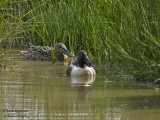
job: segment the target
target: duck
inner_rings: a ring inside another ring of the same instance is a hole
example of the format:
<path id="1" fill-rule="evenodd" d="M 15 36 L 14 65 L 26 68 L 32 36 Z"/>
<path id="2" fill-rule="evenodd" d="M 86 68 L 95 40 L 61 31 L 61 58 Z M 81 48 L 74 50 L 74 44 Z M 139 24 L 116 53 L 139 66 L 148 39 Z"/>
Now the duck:
<path id="1" fill-rule="evenodd" d="M 33 60 L 51 61 L 52 61 L 52 48 L 48 46 L 38 46 L 31 44 L 33 43 L 28 43 L 29 45 L 29 49 L 26 51 L 21 51 L 21 53 L 25 58 Z M 68 60 L 69 58 L 74 56 L 66 47 L 63 43 L 57 43 L 56 45 L 55 43 L 54 49 L 54 53 L 53 51 L 54 57 L 54 61 L 64 61 L 64 62 Z"/>
<path id="2" fill-rule="evenodd" d="M 87 53 L 85 50 L 79 50 L 78 53 L 77 60 L 76 60 L 69 65 L 66 71 L 67 76 L 88 76 L 92 77 L 96 75 L 96 71 L 94 69 L 92 64 L 89 60 Z"/>

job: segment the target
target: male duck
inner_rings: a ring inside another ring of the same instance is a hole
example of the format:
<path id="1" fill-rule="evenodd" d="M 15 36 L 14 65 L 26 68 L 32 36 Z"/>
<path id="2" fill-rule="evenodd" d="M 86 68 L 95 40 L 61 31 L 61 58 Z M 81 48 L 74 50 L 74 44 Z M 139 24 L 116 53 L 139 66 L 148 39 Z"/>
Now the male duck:
<path id="1" fill-rule="evenodd" d="M 71 64 L 68 68 L 67 67 L 66 74 L 69 76 L 90 76 L 92 77 L 96 75 L 96 73 L 93 67 L 92 68 L 92 63 L 90 62 L 86 51 L 84 50 L 80 50 L 78 53 L 77 61 L 76 61 L 72 63 Z"/>
<path id="2" fill-rule="evenodd" d="M 28 59 L 36 60 L 51 61 L 52 59 L 52 48 L 48 46 L 36 46 L 30 43 L 29 44 L 30 47 L 28 51 L 21 51 L 21 54 Z M 73 57 L 73 55 L 67 50 L 66 46 L 62 43 L 57 43 L 54 48 L 54 59 L 60 61 L 67 61 L 68 57 Z"/>

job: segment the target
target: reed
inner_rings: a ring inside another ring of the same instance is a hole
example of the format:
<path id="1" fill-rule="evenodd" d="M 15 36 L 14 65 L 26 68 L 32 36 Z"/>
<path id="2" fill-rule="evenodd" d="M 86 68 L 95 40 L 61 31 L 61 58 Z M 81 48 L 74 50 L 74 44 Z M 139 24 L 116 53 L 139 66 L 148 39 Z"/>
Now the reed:
<path id="1" fill-rule="evenodd" d="M 160 59 L 158 57 L 159 55 L 158 50 L 160 46 L 159 39 L 159 28 L 158 19 L 160 15 L 158 14 L 160 2 L 154 0 L 153 2 L 149 0 L 134 0 L 136 1 L 128 0 L 118 0 L 110 1 L 104 0 L 100 1 L 92 0 L 83 1 L 79 0 L 73 1 L 66 0 L 59 2 L 49 0 L 45 2 L 31 2 L 32 9 L 30 10 L 31 16 L 29 21 L 32 21 L 33 25 L 32 34 L 32 39 L 35 43 L 52 45 L 57 42 L 63 42 L 68 45 L 73 52 L 79 49 L 86 49 L 90 55 L 96 58 L 101 62 L 106 60 L 106 54 L 108 54 L 111 60 L 116 58 L 116 60 L 120 58 L 130 59 L 132 61 L 145 63 L 156 62 Z"/>
<path id="2" fill-rule="evenodd" d="M 158 72 L 159 70 L 159 58 L 160 54 L 159 50 L 160 46 L 160 26 L 159 22 L 160 16 L 160 1 L 156 0 L 89 0 L 63 0 L 59 1 L 47 0 L 35 0 L 37 1 L 29 0 L 27 1 L 23 0 L 20 2 L 16 2 L 14 3 L 20 6 L 23 6 L 20 11 L 26 11 L 21 16 L 17 16 L 8 14 L 8 16 L 20 26 L 12 30 L 8 33 L 6 33 L 7 39 L 19 35 L 24 37 L 20 41 L 20 43 L 26 41 L 31 41 L 36 44 L 48 45 L 53 46 L 56 42 L 61 42 L 65 43 L 72 52 L 76 54 L 79 49 L 84 49 L 88 52 L 89 56 L 93 59 L 95 63 L 103 63 L 119 65 L 125 65 L 132 64 L 136 71 L 139 66 L 143 66 L 146 65 L 149 70 L 155 65 Z M 9 19 L 4 21 L 9 21 Z"/>

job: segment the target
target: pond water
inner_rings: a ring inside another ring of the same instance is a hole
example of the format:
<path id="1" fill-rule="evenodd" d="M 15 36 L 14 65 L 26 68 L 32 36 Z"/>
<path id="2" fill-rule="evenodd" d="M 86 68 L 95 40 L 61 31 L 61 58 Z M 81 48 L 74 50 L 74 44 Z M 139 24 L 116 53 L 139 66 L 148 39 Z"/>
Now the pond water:
<path id="1" fill-rule="evenodd" d="M 37 119 L 41 120 L 45 119 L 47 120 L 51 119 L 56 120 L 159 120 L 160 116 L 160 93 L 159 88 L 151 85 L 147 85 L 138 83 L 128 80 L 129 76 L 117 73 L 112 73 L 109 71 L 102 71 L 98 65 L 96 67 L 97 74 L 96 78 L 86 79 L 88 78 L 71 78 L 65 75 L 65 71 L 66 67 L 61 63 L 57 63 L 54 65 L 50 62 L 28 60 L 24 59 L 20 56 L 18 51 L 14 51 L 10 56 L 13 62 L 12 64 L 15 70 L 13 71 L 2 71 L 0 74 L 0 106 L 1 110 L 0 114 L 0 118 L 8 120 L 27 119 Z"/>

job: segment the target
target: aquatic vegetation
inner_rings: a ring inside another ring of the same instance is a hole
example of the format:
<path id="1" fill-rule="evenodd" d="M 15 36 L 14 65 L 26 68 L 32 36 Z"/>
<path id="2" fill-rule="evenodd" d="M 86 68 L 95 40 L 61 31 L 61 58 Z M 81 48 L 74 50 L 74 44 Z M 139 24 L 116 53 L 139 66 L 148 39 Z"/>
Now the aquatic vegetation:
<path id="1" fill-rule="evenodd" d="M 68 0 L 66 0 L 59 2 L 49 0 L 45 2 L 30 2 L 31 9 L 29 14 L 30 18 L 28 21 L 32 22 L 32 36 L 31 40 L 38 44 L 42 44 L 53 45 L 58 42 L 64 42 L 74 52 L 80 49 L 84 49 L 88 52 L 91 57 L 96 58 L 97 62 L 109 62 L 113 61 L 113 63 L 119 60 L 125 59 L 139 63 L 149 64 L 155 62 L 155 65 L 159 60 L 159 54 L 158 50 L 160 46 L 159 39 L 159 30 L 158 17 L 160 16 L 158 12 L 160 2 L 147 0 L 134 0 L 136 1 L 128 0 L 121 0 L 109 1 L 105 0 L 99 1 L 94 0 L 92 1 L 88 0 L 88 1 L 77 0 L 73 2 Z"/>

